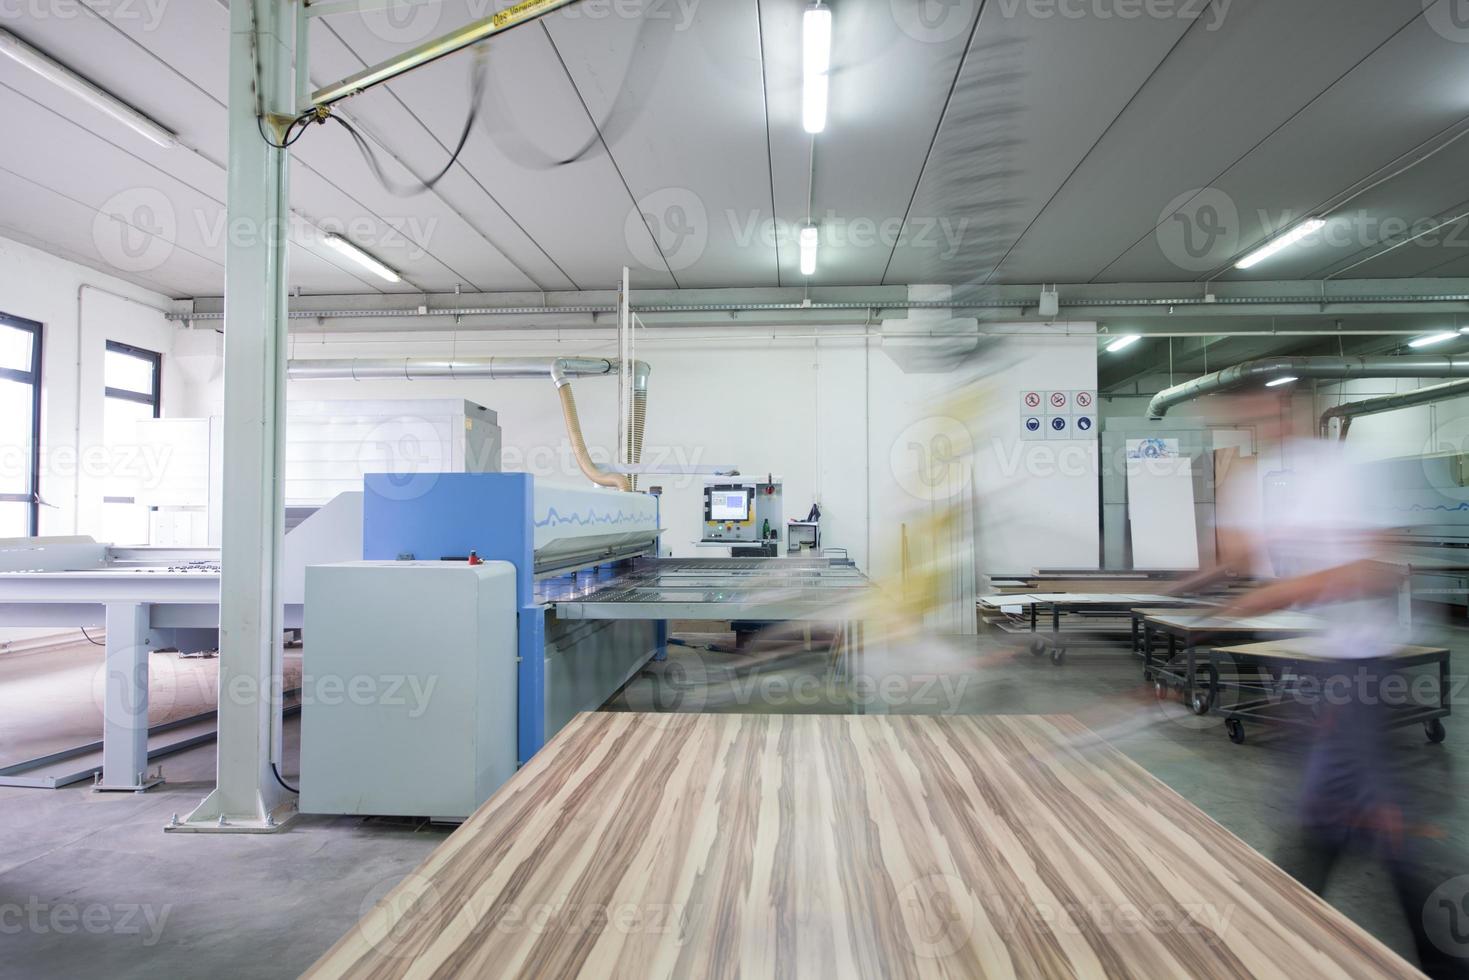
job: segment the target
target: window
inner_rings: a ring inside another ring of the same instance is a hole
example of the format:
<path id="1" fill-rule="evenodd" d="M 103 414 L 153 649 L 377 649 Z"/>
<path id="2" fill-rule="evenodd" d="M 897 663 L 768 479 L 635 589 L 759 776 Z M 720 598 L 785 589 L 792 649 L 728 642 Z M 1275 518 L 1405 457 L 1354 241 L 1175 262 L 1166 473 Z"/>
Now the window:
<path id="1" fill-rule="evenodd" d="M 39 520 L 41 324 L 0 314 L 0 538 L 33 536 L 37 534 Z"/>
<path id="2" fill-rule="evenodd" d="M 149 509 L 135 503 L 137 480 L 137 420 L 160 417 L 161 399 L 161 354 L 110 341 L 106 345 L 104 368 L 105 397 L 104 402 L 103 436 L 111 465 L 105 481 L 102 526 L 103 539 L 110 543 L 126 545 L 147 544 L 149 537 Z"/>

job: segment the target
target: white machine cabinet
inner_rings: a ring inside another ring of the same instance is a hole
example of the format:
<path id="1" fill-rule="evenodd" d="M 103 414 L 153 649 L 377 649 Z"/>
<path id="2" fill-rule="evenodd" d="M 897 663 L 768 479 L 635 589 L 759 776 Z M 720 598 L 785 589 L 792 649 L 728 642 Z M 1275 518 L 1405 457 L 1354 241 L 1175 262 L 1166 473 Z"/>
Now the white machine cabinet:
<path id="1" fill-rule="evenodd" d="M 517 636 L 515 570 L 509 563 L 370 561 L 308 567 L 301 737 L 300 810 L 308 813 L 389 815 L 457 819 L 466 818 L 515 772 L 517 753 Z"/>

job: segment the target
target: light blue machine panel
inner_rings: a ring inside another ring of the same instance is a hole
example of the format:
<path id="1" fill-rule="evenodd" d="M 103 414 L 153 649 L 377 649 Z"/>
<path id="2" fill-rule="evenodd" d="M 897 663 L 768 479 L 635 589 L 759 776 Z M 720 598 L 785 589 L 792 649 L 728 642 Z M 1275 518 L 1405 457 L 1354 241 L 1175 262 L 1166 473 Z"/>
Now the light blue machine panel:
<path id="1" fill-rule="evenodd" d="M 657 498 L 650 495 L 544 486 L 537 488 L 533 475 L 521 473 L 446 473 L 403 476 L 372 474 L 365 478 L 363 554 L 364 560 L 464 560 L 472 552 L 484 561 L 506 561 L 515 567 L 518 617 L 518 756 L 523 765 L 547 739 L 547 608 L 536 596 L 537 561 L 549 567 L 574 567 L 590 555 L 644 550 L 656 554 L 658 527 Z M 567 644 L 551 642 L 549 649 L 561 656 Z M 621 676 L 602 696 L 610 696 L 627 677 Z M 581 696 L 581 708 L 597 706 Z M 647 658 L 637 649 L 638 666 Z M 665 633 L 659 624 L 658 643 Z"/>

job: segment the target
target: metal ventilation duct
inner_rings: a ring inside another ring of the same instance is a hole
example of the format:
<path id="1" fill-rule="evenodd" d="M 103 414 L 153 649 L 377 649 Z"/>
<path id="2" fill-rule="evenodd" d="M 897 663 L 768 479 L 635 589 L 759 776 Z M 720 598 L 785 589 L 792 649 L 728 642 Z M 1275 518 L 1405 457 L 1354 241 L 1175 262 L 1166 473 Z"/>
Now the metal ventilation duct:
<path id="1" fill-rule="evenodd" d="M 1469 378 L 1469 358 L 1425 355 L 1395 357 L 1303 357 L 1267 358 L 1242 363 L 1169 388 L 1155 395 L 1149 404 L 1147 415 L 1154 420 L 1161 419 L 1175 406 L 1210 394 L 1228 391 L 1285 377 L 1319 380 L 1346 380 L 1368 378 Z"/>
<path id="2" fill-rule="evenodd" d="M 1416 389 L 1408 392 L 1371 398 L 1339 405 L 1326 410 L 1320 417 L 1319 430 L 1322 438 L 1328 438 L 1330 422 L 1334 419 L 1341 419 L 1340 439 L 1345 441 L 1354 418 L 1392 411 L 1397 409 L 1427 404 L 1469 394 L 1469 380 L 1460 380 Z"/>

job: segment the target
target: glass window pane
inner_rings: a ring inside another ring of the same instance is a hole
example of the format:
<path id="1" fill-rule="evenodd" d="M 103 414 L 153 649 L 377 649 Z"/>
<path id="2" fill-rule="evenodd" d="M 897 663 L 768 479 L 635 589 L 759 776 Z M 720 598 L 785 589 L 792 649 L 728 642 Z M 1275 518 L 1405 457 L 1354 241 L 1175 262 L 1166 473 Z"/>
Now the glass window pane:
<path id="1" fill-rule="evenodd" d="M 32 359 L 33 334 L 28 330 L 23 330 L 12 326 L 0 324 L 0 367 L 30 372 L 33 366 Z"/>
<path id="2" fill-rule="evenodd" d="M 112 350 L 107 350 L 105 356 L 105 387 L 125 390 L 151 396 L 154 389 L 154 363 L 152 359 Z"/>
<path id="3" fill-rule="evenodd" d="M 33 451 L 32 434 L 33 385 L 0 379 L 0 493 L 29 493 Z"/>
<path id="4" fill-rule="evenodd" d="M 28 537 L 29 505 L 20 502 L 0 501 L 0 538 Z"/>
<path id="5" fill-rule="evenodd" d="M 103 438 L 107 451 L 106 471 L 103 475 L 103 495 L 111 497 L 134 497 L 140 474 L 138 468 L 141 458 L 137 428 L 137 420 L 153 418 L 152 406 L 117 398 L 104 398 Z"/>

